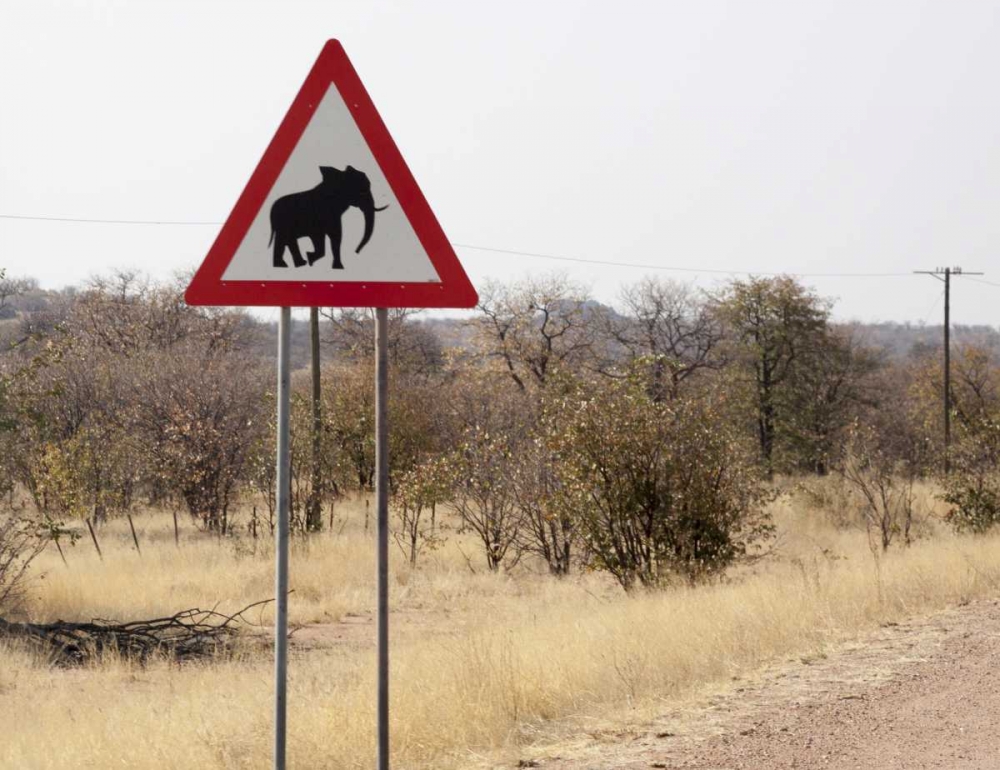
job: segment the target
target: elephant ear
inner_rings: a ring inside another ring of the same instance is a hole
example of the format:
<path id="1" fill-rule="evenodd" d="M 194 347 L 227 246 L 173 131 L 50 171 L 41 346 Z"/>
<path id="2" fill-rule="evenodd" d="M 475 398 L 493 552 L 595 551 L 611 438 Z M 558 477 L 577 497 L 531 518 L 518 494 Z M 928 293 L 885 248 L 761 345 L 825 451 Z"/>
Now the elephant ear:
<path id="1" fill-rule="evenodd" d="M 323 181 L 328 183 L 336 181 L 337 176 L 341 173 L 337 168 L 322 166 L 319 169 L 321 173 Z"/>

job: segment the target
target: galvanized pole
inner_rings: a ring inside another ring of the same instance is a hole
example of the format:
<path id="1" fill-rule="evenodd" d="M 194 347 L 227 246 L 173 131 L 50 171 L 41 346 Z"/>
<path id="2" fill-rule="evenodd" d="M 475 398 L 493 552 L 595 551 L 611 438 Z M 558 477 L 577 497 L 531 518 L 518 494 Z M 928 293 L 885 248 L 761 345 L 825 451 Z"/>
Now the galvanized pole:
<path id="1" fill-rule="evenodd" d="M 376 496 L 377 518 L 377 656 L 378 678 L 377 725 L 377 770 L 389 770 L 389 689 L 388 618 L 388 433 L 387 409 L 388 393 L 387 308 L 377 308 L 375 312 L 376 384 L 375 402 L 376 406 Z"/>
<path id="2" fill-rule="evenodd" d="M 289 434 L 290 396 L 290 337 L 291 315 L 289 306 L 280 309 L 278 344 L 277 434 L 276 496 L 277 504 L 275 591 L 276 610 L 275 625 L 275 725 L 274 770 L 286 770 L 287 666 L 288 574 L 290 469 Z"/>
<path id="3" fill-rule="evenodd" d="M 944 471 L 946 475 L 950 474 L 951 415 L 950 339 L 950 286 L 951 268 L 946 268 L 944 272 L 944 338 L 943 342 L 944 348 L 944 372 L 943 376 L 944 410 Z"/>
<path id="4" fill-rule="evenodd" d="M 320 403 L 321 397 L 319 326 L 319 313 L 317 307 L 311 307 L 310 312 L 311 372 L 312 390 L 312 448 L 310 494 L 307 506 L 306 529 L 311 532 L 319 532 L 322 526 L 321 495 L 322 474 L 321 469 L 321 442 L 322 420 Z"/>

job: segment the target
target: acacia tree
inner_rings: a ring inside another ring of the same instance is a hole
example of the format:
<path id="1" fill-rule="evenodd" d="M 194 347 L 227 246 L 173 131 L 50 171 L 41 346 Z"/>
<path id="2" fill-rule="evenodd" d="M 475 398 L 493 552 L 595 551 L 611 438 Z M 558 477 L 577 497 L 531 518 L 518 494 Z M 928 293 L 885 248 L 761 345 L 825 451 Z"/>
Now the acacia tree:
<path id="1" fill-rule="evenodd" d="M 183 304 L 181 284 L 154 285 L 134 273 L 120 273 L 92 280 L 81 292 L 67 294 L 55 321 L 37 324 L 34 317 L 24 322 L 25 333 L 18 354 L 37 363 L 30 388 L 19 393 L 20 411 L 15 470 L 41 510 L 52 508 L 101 520 L 109 511 L 129 509 L 140 486 L 156 497 L 162 488 L 162 457 L 155 456 L 156 438 L 168 430 L 186 427 L 167 424 L 172 415 L 160 414 L 152 421 L 148 415 L 157 408 L 149 400 L 147 388 L 157 385 L 157 377 L 178 359 L 222 360 L 245 344 L 244 316 L 227 311 L 202 313 Z"/>
<path id="2" fill-rule="evenodd" d="M 732 428 L 720 419 L 714 404 L 700 400 L 653 401 L 639 377 L 608 382 L 595 389 L 570 392 L 562 398 L 562 432 L 550 438 L 552 448 L 558 453 L 563 505 L 575 513 L 577 530 L 595 565 L 613 575 L 627 592 L 638 585 L 657 586 L 679 577 L 691 583 L 717 573 L 767 538 L 772 530 L 763 504 L 768 496 L 749 454 Z"/>
<path id="3" fill-rule="evenodd" d="M 720 319 L 725 323 L 734 345 L 734 355 L 749 377 L 754 391 L 753 404 L 761 457 L 769 476 L 773 474 L 776 439 L 779 429 L 788 417 L 781 408 L 780 391 L 790 385 L 806 352 L 815 347 L 825 333 L 830 305 L 786 275 L 769 278 L 751 277 L 744 281 L 734 280 L 716 299 L 715 307 Z"/>
<path id="4" fill-rule="evenodd" d="M 1000 411 L 1000 364 L 995 347 L 965 343 L 956 345 L 951 356 L 951 412 L 953 436 L 956 445 L 988 423 L 989 418 Z M 911 419 L 935 454 L 929 461 L 941 464 L 945 449 L 943 439 L 943 365 L 939 348 L 922 347 L 913 352 L 905 366 L 898 366 L 901 382 L 905 385 Z"/>

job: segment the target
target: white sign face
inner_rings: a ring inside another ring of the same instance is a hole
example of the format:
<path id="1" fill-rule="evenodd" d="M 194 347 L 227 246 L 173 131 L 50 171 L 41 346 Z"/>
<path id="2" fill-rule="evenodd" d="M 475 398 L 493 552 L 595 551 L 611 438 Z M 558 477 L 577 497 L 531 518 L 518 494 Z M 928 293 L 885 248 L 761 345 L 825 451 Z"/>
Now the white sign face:
<path id="1" fill-rule="evenodd" d="M 381 282 L 436 283 L 441 280 L 335 85 L 331 83 L 317 109 L 223 274 L 222 281 L 315 282 Z"/>

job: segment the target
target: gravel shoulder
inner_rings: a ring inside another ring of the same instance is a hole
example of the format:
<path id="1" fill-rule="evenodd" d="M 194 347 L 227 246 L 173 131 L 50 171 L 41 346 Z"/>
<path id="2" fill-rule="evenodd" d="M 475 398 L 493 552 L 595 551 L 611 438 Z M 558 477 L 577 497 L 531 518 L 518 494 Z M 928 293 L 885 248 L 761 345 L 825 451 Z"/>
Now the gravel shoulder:
<path id="1" fill-rule="evenodd" d="M 537 748 L 521 760 L 520 766 L 559 770 L 601 770 L 647 768 L 678 770 L 805 770 L 906 769 L 986 770 L 1000 767 L 1000 600 L 974 602 L 924 618 L 886 626 L 868 637 L 817 658 L 805 659 L 767 669 L 751 681 L 735 682 L 724 690 L 635 728 L 595 731 L 556 747 Z"/>

